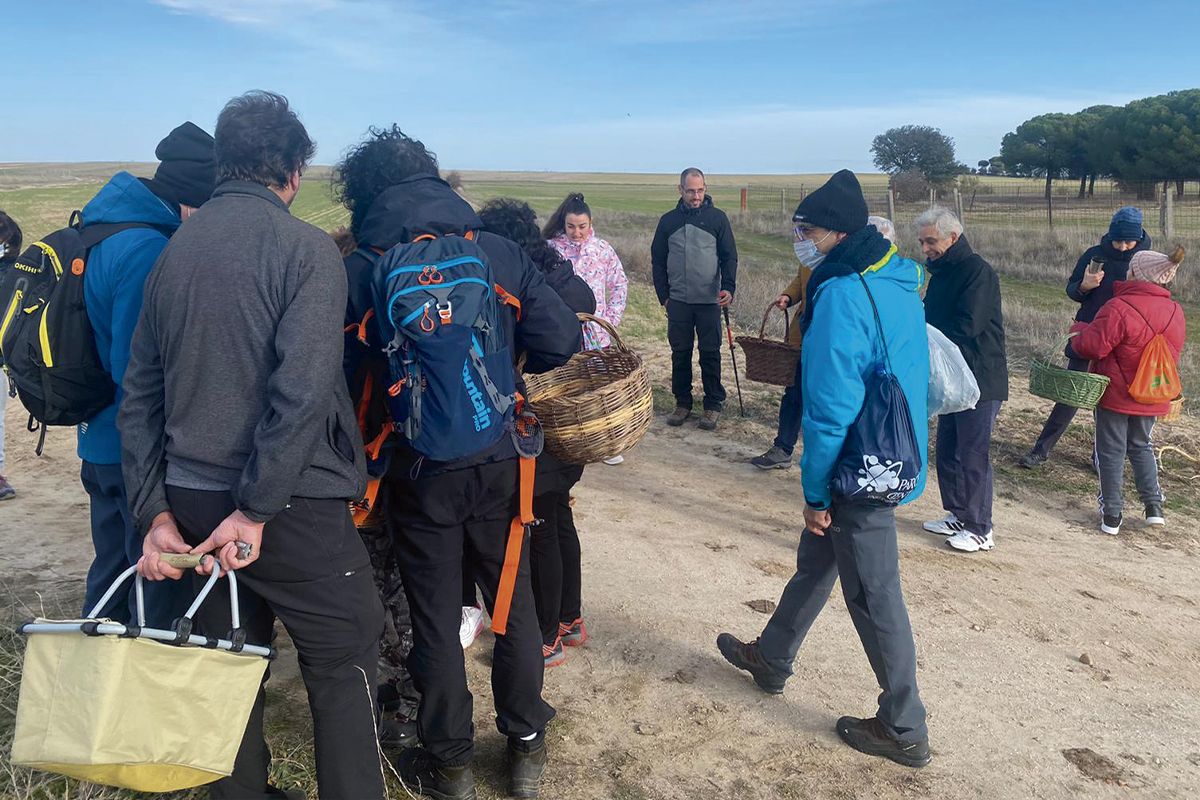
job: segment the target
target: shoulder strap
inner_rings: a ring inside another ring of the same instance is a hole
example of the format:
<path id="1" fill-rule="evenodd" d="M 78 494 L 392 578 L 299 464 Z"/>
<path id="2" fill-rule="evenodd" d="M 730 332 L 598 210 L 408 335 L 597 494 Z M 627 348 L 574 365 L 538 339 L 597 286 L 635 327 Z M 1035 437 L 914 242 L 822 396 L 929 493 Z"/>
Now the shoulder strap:
<path id="1" fill-rule="evenodd" d="M 860 281 L 866 293 L 872 309 L 880 340 L 884 353 L 884 358 L 889 372 L 893 372 L 890 362 L 890 357 L 886 343 L 884 332 L 875 302 L 863 275 L 856 272 L 856 275 Z"/>
<path id="2" fill-rule="evenodd" d="M 80 239 L 83 249 L 89 250 L 104 240 L 116 234 L 126 230 L 141 228 L 154 230 L 169 238 L 171 234 L 160 227 L 148 223 L 132 222 L 125 223 L 106 223 L 87 225 L 80 229 Z"/>
<path id="3" fill-rule="evenodd" d="M 1180 307 L 1178 303 L 1173 301 L 1173 306 L 1172 313 L 1166 324 L 1161 331 L 1156 331 L 1153 326 L 1142 311 L 1135 305 L 1131 302 L 1123 298 L 1119 298 L 1121 302 L 1133 309 L 1143 320 L 1155 336 L 1163 334 L 1170 326 L 1176 313 Z"/>

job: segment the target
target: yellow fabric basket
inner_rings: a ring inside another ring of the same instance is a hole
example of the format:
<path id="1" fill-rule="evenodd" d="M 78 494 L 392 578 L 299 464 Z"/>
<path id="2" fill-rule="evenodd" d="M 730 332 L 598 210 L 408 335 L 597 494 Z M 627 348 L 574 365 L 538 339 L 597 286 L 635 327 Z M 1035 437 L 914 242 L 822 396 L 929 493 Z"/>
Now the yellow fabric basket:
<path id="1" fill-rule="evenodd" d="M 27 637 L 11 759 L 13 763 L 101 784 L 149 792 L 163 792 L 191 788 L 229 776 L 268 662 L 263 655 L 160 642 L 169 632 L 144 629 L 129 631 L 149 638 L 125 638 L 126 626 L 108 621 L 37 621 L 21 626 Z M 206 641 L 198 636 L 188 637 L 193 645 Z M 95 635 L 86 635 L 80 628 L 90 628 Z M 250 647 L 249 651 L 267 652 L 262 647 Z M 231 643 L 222 639 L 218 646 L 227 648 Z"/>

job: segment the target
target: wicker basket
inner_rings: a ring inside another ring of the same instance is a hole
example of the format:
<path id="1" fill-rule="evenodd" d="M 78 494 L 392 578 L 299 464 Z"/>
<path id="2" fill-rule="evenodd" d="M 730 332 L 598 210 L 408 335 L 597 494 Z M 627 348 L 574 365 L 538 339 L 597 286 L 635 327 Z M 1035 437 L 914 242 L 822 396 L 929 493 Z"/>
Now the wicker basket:
<path id="1" fill-rule="evenodd" d="M 1185 399 L 1181 394 L 1180 396 L 1171 401 L 1170 409 L 1167 414 L 1159 417 L 1159 421 L 1170 422 L 1179 421 L 1182 416 L 1182 410 Z"/>
<path id="2" fill-rule="evenodd" d="M 1070 370 L 1051 363 L 1049 358 L 1042 359 L 1034 358 L 1031 364 L 1029 389 L 1032 394 L 1063 404 L 1086 410 L 1094 409 L 1107 388 L 1110 381 L 1108 377 L 1085 372 Z M 1064 340 L 1059 350 L 1063 349 L 1074 334 L 1069 334 Z"/>
<path id="3" fill-rule="evenodd" d="M 649 428 L 653 413 L 651 386 L 648 372 L 640 357 L 626 346 L 613 326 L 604 320 L 589 314 L 580 313 L 580 321 L 596 323 L 609 333 L 614 344 L 598 350 L 588 350 L 575 355 L 564 365 L 544 374 L 526 376 L 528 401 L 542 424 L 547 451 L 565 462 L 575 464 L 595 463 L 623 453 L 637 444 Z"/>
<path id="4" fill-rule="evenodd" d="M 765 311 L 758 337 L 744 335 L 736 337 L 736 341 L 742 348 L 745 354 L 746 368 L 746 377 L 750 380 L 786 387 L 794 384 L 797 365 L 800 357 L 801 349 L 799 345 L 793 345 L 788 342 L 790 331 L 790 320 L 786 310 L 780 309 L 784 315 L 785 325 L 784 341 L 780 342 L 765 339 L 765 327 L 771 311 L 778 308 L 773 301 Z"/>

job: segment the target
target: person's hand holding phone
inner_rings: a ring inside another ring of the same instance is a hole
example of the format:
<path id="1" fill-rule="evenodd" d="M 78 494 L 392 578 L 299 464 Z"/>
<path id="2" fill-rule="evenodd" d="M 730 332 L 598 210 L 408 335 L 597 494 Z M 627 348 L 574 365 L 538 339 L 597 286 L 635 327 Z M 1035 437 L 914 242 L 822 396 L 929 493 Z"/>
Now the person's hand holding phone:
<path id="1" fill-rule="evenodd" d="M 1095 289 L 1101 284 L 1105 276 L 1103 261 L 1094 260 L 1089 264 L 1080 284 L 1080 290 L 1084 292 L 1089 292 Z"/>

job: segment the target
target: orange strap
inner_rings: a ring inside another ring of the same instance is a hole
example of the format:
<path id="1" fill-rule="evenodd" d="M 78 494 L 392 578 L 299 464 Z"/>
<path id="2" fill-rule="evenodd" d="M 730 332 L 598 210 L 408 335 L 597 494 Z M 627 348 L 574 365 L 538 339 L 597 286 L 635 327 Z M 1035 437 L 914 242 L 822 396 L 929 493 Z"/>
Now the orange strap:
<path id="1" fill-rule="evenodd" d="M 510 526 L 503 565 L 492 616 L 492 627 L 494 634 L 505 635 L 519 566 L 524 536 L 527 527 L 534 522 L 533 509 L 533 500 L 535 465 L 535 458 L 521 458 L 519 462 L 519 484 L 518 488 L 519 506 L 518 515 L 513 518 Z"/>
<path id="2" fill-rule="evenodd" d="M 381 479 L 372 479 L 368 481 L 365 495 L 362 499 L 351 504 L 352 516 L 355 526 L 360 528 L 364 526 L 371 514 L 381 485 Z"/>
<path id="3" fill-rule="evenodd" d="M 436 239 L 436 236 L 429 234 L 422 234 L 412 239 L 412 243 L 417 243 L 423 241 L 432 241 Z"/>
<path id="4" fill-rule="evenodd" d="M 365 449 L 369 458 L 373 460 L 378 459 L 382 447 L 394 429 L 394 423 L 389 420 L 384 424 L 376 438 L 366 445 Z"/>
<path id="5" fill-rule="evenodd" d="M 513 307 L 516 312 L 517 320 L 520 321 L 522 314 L 522 306 L 520 300 L 508 292 L 498 284 L 494 284 L 494 289 L 498 299 L 504 304 Z"/>

